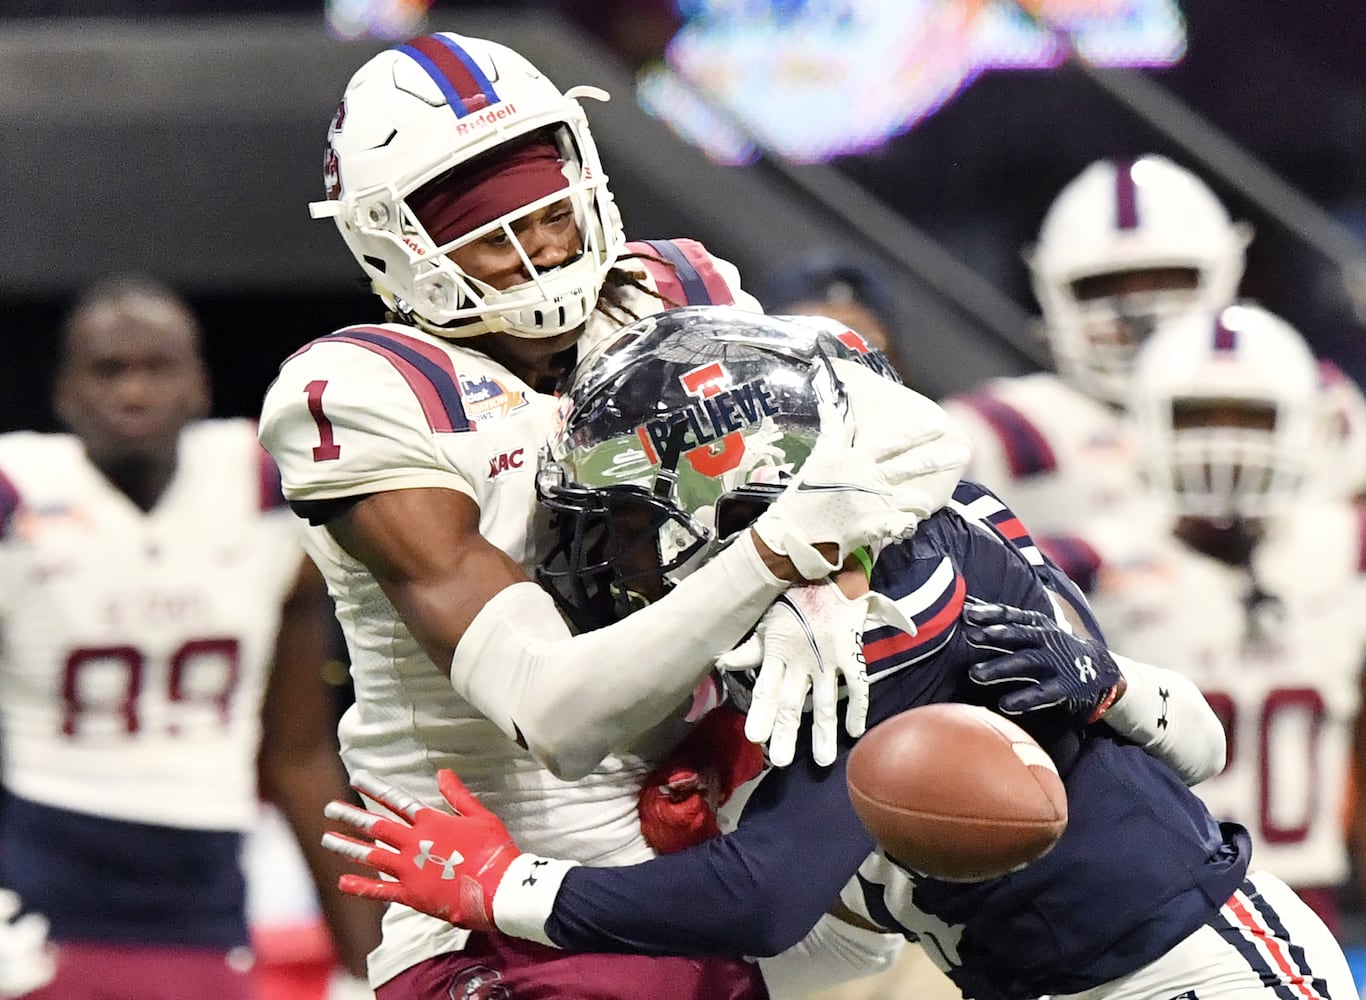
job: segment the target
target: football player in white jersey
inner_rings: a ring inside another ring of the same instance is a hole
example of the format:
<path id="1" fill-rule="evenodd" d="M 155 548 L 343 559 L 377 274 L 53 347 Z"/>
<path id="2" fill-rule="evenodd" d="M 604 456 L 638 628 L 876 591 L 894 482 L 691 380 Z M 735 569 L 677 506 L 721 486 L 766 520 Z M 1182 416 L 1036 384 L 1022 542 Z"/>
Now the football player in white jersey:
<path id="1" fill-rule="evenodd" d="M 303 554 L 297 522 L 285 508 L 273 462 L 259 447 L 250 420 L 207 420 L 209 393 L 195 319 L 172 293 L 142 280 L 120 279 L 95 287 L 77 304 L 64 327 L 54 403 L 70 434 L 11 433 L 0 437 L 0 720 L 5 800 L 0 829 L 0 882 L 49 921 L 58 952 L 56 978 L 36 998 L 250 997 L 254 994 L 239 849 L 258 809 L 258 786 L 291 821 L 316 874 L 340 953 L 358 974 L 378 934 L 378 911 L 353 907 L 333 889 L 338 868 L 316 845 L 323 788 L 347 788 L 330 730 L 331 706 L 321 674 L 327 643 L 327 602 L 320 578 Z"/>
<path id="2" fill-rule="evenodd" d="M 849 446 L 842 427 L 830 436 L 806 488 L 787 490 L 771 517 L 651 608 L 616 627 L 571 636 L 551 597 L 527 577 L 536 560 L 535 461 L 556 413 L 552 388 L 585 343 L 610 349 L 609 336 L 633 319 L 685 304 L 757 305 L 740 291 L 735 271 L 689 240 L 626 244 L 579 98 L 606 96 L 590 87 L 562 92 L 518 54 L 497 43 L 441 32 L 374 56 L 352 76 L 332 124 L 325 159 L 326 198 L 313 214 L 331 218 L 392 315 L 389 323 L 345 328 L 310 344 L 285 361 L 262 406 L 261 439 L 280 465 L 286 496 L 311 525 L 306 544 L 328 581 L 349 646 L 357 700 L 339 726 L 347 769 L 402 783 L 427 803 L 439 804 L 436 771 L 451 766 L 527 840 L 584 860 L 617 865 L 650 856 L 635 814 L 640 778 L 687 727 L 681 709 L 707 680 L 713 657 L 731 648 L 793 580 L 823 580 L 862 544 L 907 531 L 946 500 L 967 457 L 963 443 L 936 405 L 876 375 L 874 388 L 912 418 Z M 457 929 L 405 907 L 393 906 L 370 964 L 371 981 L 386 1000 L 474 995 L 474 991 L 540 988 L 560 995 L 741 997 L 762 989 L 753 966 L 735 961 L 667 962 L 562 955 Z M 703 372 L 693 390 L 712 416 L 641 445 L 683 451 L 688 461 L 710 466 L 735 458 L 729 426 L 764 401 L 724 394 Z M 846 681 L 867 684 L 860 665 L 849 661 Z M 798 718 L 806 687 L 787 693 Z M 833 727 L 835 671 L 829 671 L 828 706 Z"/>
<path id="3" fill-rule="evenodd" d="M 1227 763 L 1222 773 L 1195 788 L 1216 815 L 1243 823 L 1252 834 L 1258 863 L 1290 884 L 1335 928 L 1334 894 L 1348 874 L 1344 797 L 1366 647 L 1366 524 L 1360 504 L 1320 494 L 1313 486 L 1323 454 L 1318 433 L 1322 401 L 1315 358 L 1296 330 L 1261 308 L 1238 304 L 1212 317 L 1190 316 L 1162 325 L 1142 352 L 1135 371 L 1131 408 L 1145 477 L 1169 515 L 1155 531 L 1139 530 L 1131 519 L 1106 519 L 1083 529 L 1069 551 L 1075 576 L 1090 584 L 1092 606 L 1112 642 L 1137 656 L 1179 667 L 1200 686 L 1227 728 Z"/>
<path id="4" fill-rule="evenodd" d="M 1133 441 L 1120 417 L 1134 352 L 1159 320 L 1189 309 L 1217 309 L 1233 301 L 1243 270 L 1243 255 L 1251 230 L 1233 222 L 1212 192 L 1193 174 L 1161 156 L 1145 155 L 1133 160 L 1101 160 L 1090 165 L 1061 191 L 1048 211 L 1028 261 L 1056 371 L 993 379 L 944 403 L 974 442 L 969 477 L 991 484 L 1038 537 L 1070 532 L 1078 521 L 1127 504 L 1139 492 Z"/>

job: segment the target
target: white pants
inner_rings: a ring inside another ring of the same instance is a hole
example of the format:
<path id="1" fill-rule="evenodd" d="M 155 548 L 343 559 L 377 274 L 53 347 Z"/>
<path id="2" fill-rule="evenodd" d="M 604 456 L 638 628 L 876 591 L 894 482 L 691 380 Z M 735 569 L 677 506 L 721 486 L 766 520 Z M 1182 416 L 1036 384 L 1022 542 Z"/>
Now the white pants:
<path id="1" fill-rule="evenodd" d="M 1052 1000 L 1239 1000 L 1352 1000 L 1358 995 L 1346 958 L 1336 940 L 1318 916 L 1285 884 L 1265 871 L 1251 874 L 1214 918 L 1149 965 L 1103 986 Z"/>

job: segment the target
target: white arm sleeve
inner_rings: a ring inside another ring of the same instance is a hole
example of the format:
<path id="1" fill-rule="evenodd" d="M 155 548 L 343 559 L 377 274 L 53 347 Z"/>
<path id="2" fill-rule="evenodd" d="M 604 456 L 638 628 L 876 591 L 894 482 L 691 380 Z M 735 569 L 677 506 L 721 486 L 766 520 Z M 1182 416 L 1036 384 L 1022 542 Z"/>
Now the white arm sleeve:
<path id="1" fill-rule="evenodd" d="M 1177 672 L 1130 659 L 1111 651 L 1126 680 L 1126 691 L 1106 712 L 1102 720 L 1120 734 L 1134 741 L 1152 756 L 1166 764 L 1188 785 L 1194 785 L 1219 773 L 1225 765 L 1225 732 L 1221 722 L 1194 683 Z"/>
<path id="2" fill-rule="evenodd" d="M 681 582 L 661 600 L 606 628 L 571 637 L 550 596 L 534 583 L 518 583 L 499 592 L 478 613 L 456 648 L 450 667 L 454 690 L 515 740 L 519 734 L 530 752 L 559 779 L 576 780 L 593 770 L 604 756 L 673 712 L 709 670 L 715 657 L 736 644 L 787 585 L 766 569 L 747 531 L 737 541 Z"/>
<path id="3" fill-rule="evenodd" d="M 907 944 L 903 935 L 878 932 L 861 928 L 826 914 L 800 942 L 775 956 L 757 959 L 771 1000 L 791 1000 L 853 980 L 880 973 L 891 967 Z"/>

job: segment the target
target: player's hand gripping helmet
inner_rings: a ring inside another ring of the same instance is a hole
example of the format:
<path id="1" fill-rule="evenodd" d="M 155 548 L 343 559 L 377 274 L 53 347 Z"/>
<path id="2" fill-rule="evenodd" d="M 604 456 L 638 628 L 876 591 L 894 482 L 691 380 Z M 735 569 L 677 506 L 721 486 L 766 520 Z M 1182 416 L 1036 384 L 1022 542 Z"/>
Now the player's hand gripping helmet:
<path id="1" fill-rule="evenodd" d="M 1321 439 L 1322 417 L 1316 359 L 1299 334 L 1283 320 L 1259 307 L 1235 304 L 1214 315 L 1184 315 L 1162 325 L 1139 354 L 1133 375 L 1131 413 L 1138 429 L 1140 467 L 1146 481 L 1177 515 L 1227 521 L 1274 517 L 1301 496 Z"/>
<path id="2" fill-rule="evenodd" d="M 333 217 L 348 247 L 385 303 L 419 326 L 441 336 L 456 337 L 501 331 L 528 337 L 553 336 L 581 325 L 595 306 L 606 274 L 625 246 L 620 224 L 579 97 L 608 100 L 605 91 L 579 86 L 563 93 L 517 52 L 494 42 L 441 32 L 416 39 L 377 55 L 353 74 L 329 129 L 323 169 L 327 200 L 310 205 L 314 218 Z M 412 203 L 431 204 L 443 195 L 442 183 L 467 184 L 470 170 L 518 142 L 541 138 L 555 145 L 565 185 L 462 232 L 447 233 L 427 219 L 440 238 L 426 227 Z M 568 198 L 583 242 L 581 254 L 553 269 L 538 270 L 515 238 L 510 224 L 525 213 Z M 451 250 L 501 231 L 518 251 L 530 280 L 500 291 L 464 272 L 447 255 Z"/>
<path id="3" fill-rule="evenodd" d="M 1047 211 L 1036 246 L 1026 255 L 1049 342 L 1060 374 L 1090 396 L 1122 405 L 1135 351 L 1158 321 L 1188 310 L 1214 311 L 1232 303 L 1244 270 L 1244 250 L 1252 235 L 1249 226 L 1233 223 L 1221 203 L 1198 177 L 1161 156 L 1149 155 L 1133 160 L 1104 160 L 1092 164 L 1062 190 Z"/>
<path id="4" fill-rule="evenodd" d="M 808 457 L 819 433 L 818 403 L 827 399 L 842 407 L 847 403 L 837 367 L 855 361 L 899 382 L 885 358 L 840 324 L 805 316 L 799 322 L 722 307 L 691 307 L 673 310 L 632 323 L 581 361 L 561 402 L 559 422 L 542 456 L 536 483 L 541 503 L 553 513 L 556 541 L 539 566 L 538 578 L 580 630 L 603 626 L 656 599 L 714 552 L 716 544 L 748 525 L 778 493 Z"/>

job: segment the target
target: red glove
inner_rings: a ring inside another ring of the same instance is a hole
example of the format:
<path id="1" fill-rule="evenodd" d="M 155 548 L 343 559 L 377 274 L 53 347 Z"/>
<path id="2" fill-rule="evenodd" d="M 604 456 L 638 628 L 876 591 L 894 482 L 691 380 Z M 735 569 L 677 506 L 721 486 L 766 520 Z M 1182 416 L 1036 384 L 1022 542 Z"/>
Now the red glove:
<path id="1" fill-rule="evenodd" d="M 330 802 L 323 814 L 373 838 L 373 844 L 335 833 L 324 834 L 321 846 L 392 877 L 394 881 L 373 879 L 351 874 L 342 875 L 338 884 L 343 893 L 402 904 L 465 928 L 482 931 L 495 930 L 492 899 L 507 867 L 521 854 L 501 820 L 481 805 L 449 769 L 437 772 L 438 788 L 456 815 L 426 807 L 402 791 L 363 774 L 356 776 L 352 786 L 402 818 L 394 819 L 338 801 Z"/>
<path id="2" fill-rule="evenodd" d="M 762 747 L 744 738 L 745 715 L 730 706 L 722 705 L 706 714 L 671 752 L 668 758 L 645 779 L 638 804 L 642 833 L 649 844 L 660 854 L 673 853 L 720 835 L 715 811 L 729 800 L 735 789 L 761 772 L 765 763 Z"/>

